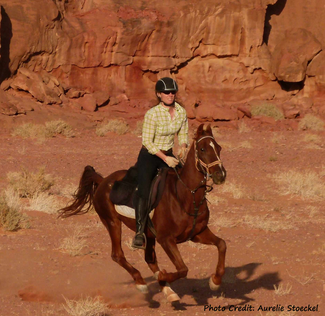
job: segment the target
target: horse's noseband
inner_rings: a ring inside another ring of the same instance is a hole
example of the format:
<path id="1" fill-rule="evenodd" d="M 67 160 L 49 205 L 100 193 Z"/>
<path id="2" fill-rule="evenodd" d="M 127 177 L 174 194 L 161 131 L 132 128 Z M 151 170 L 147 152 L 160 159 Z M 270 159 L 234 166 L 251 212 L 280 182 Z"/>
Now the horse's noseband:
<path id="1" fill-rule="evenodd" d="M 212 141 L 211 143 L 211 147 L 213 148 L 217 158 L 216 160 L 210 163 L 206 163 L 199 158 L 198 155 L 197 146 L 200 141 L 204 139 L 209 138 L 213 139 L 215 141 L 214 137 L 212 136 L 203 136 L 195 142 L 195 159 L 196 163 L 195 164 L 196 168 L 198 171 L 202 171 L 205 175 L 206 176 L 211 177 L 210 168 L 218 164 L 221 165 L 222 165 L 222 161 L 221 161 L 219 156 L 218 155 L 214 145 Z M 201 168 L 201 170 L 199 170 L 198 165 L 198 163 Z M 205 173 L 204 171 L 205 168 Z"/>

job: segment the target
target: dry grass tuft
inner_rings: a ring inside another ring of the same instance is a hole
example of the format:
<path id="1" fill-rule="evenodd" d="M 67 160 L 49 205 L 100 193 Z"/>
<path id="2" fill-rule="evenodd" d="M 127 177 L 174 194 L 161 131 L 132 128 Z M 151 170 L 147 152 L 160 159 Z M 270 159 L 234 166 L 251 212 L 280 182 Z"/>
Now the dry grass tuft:
<path id="1" fill-rule="evenodd" d="M 136 135 L 142 135 L 143 121 L 143 120 L 139 121 L 138 121 L 136 125 L 136 127 L 132 133 Z"/>
<path id="2" fill-rule="evenodd" d="M 287 271 L 288 275 L 302 285 L 305 285 L 312 281 L 314 278 L 315 274 L 307 275 L 305 271 L 304 271 L 297 276 L 291 275 L 287 269 Z"/>
<path id="3" fill-rule="evenodd" d="M 12 188 L 8 188 L 0 198 L 0 226 L 4 228 L 5 230 L 10 231 L 15 231 L 24 228 L 29 228 L 30 226 L 28 219 L 26 215 L 20 212 L 21 207 L 18 194 Z"/>
<path id="4" fill-rule="evenodd" d="M 239 223 L 240 222 L 238 219 L 236 220 L 231 219 L 229 216 L 221 216 L 215 215 L 213 214 L 210 219 L 209 224 L 213 226 L 217 226 L 219 228 L 227 228 L 236 227 Z"/>
<path id="5" fill-rule="evenodd" d="M 288 172 L 279 173 L 274 176 L 275 181 L 279 183 L 282 189 L 282 194 L 284 195 L 293 194 L 298 195 L 304 198 L 325 198 L 325 185 L 321 178 L 317 173 L 313 172 L 303 171 L 305 172 L 288 171 Z"/>
<path id="6" fill-rule="evenodd" d="M 96 128 L 96 134 L 99 136 L 104 136 L 109 132 L 113 132 L 117 134 L 122 135 L 126 134 L 129 130 L 129 125 L 125 122 L 122 120 L 118 119 L 114 119 L 100 125 Z"/>
<path id="7" fill-rule="evenodd" d="M 282 220 L 278 221 L 274 219 L 268 218 L 268 215 L 264 216 L 263 217 L 259 216 L 246 215 L 243 220 L 243 223 L 250 227 L 263 230 L 266 231 L 276 232 L 280 230 L 285 230 L 294 228 L 294 227 L 291 222 L 286 221 Z"/>
<path id="8" fill-rule="evenodd" d="M 8 179 L 11 187 L 18 193 L 20 197 L 26 198 L 31 198 L 38 195 L 43 192 L 47 191 L 54 185 L 54 181 L 51 175 L 45 173 L 45 168 L 40 168 L 36 173 L 30 172 L 23 168 L 21 172 L 11 172 L 6 175 Z"/>
<path id="9" fill-rule="evenodd" d="M 36 138 L 40 140 L 43 140 L 47 138 L 51 138 L 56 136 L 60 134 L 66 137 L 75 137 L 72 127 L 62 120 L 57 120 L 55 121 L 46 122 L 45 125 L 39 124 L 26 123 L 16 127 L 12 134 L 14 136 L 19 136 L 25 138 Z"/>
<path id="10" fill-rule="evenodd" d="M 108 316 L 108 309 L 105 303 L 98 297 L 92 298 L 93 297 L 88 297 L 84 299 L 76 300 L 69 300 L 64 297 L 65 303 L 63 306 L 67 313 L 71 316 Z"/>
<path id="11" fill-rule="evenodd" d="M 48 138 L 54 137 L 57 135 L 62 135 L 69 138 L 75 136 L 74 132 L 72 128 L 72 127 L 62 120 L 55 120 L 57 121 L 53 121 L 47 122 L 45 123 L 45 127 L 46 137 L 50 137 Z"/>
<path id="12" fill-rule="evenodd" d="M 83 249 L 87 247 L 86 241 L 85 238 L 85 234 L 83 230 L 83 227 L 79 226 L 75 226 L 77 227 L 74 227 L 69 237 L 64 238 L 59 248 L 61 251 L 67 253 L 72 256 L 79 256 L 84 255 L 83 250 Z"/>
<path id="13" fill-rule="evenodd" d="M 12 131 L 12 136 L 19 136 L 23 138 L 39 138 L 42 134 L 44 138 L 44 128 L 42 128 L 40 124 L 25 123 L 15 128 L 13 132 Z"/>
<path id="14" fill-rule="evenodd" d="M 29 209 L 42 212 L 49 214 L 57 214 L 57 210 L 63 208 L 65 205 L 65 203 L 59 201 L 54 195 L 50 195 L 50 194 L 46 192 L 42 192 L 37 195 L 33 196 L 29 201 L 30 204 L 28 208 Z"/>
<path id="15" fill-rule="evenodd" d="M 265 116 L 274 118 L 276 120 L 284 119 L 284 116 L 281 110 L 273 104 L 267 103 L 263 103 L 265 104 L 257 105 L 253 106 L 251 110 L 252 116 Z"/>
<path id="16" fill-rule="evenodd" d="M 311 114 L 307 114 L 299 123 L 299 129 L 302 130 L 309 130 L 320 131 L 324 130 L 325 122 L 321 119 Z"/>
<path id="17" fill-rule="evenodd" d="M 312 134 L 309 133 L 304 136 L 303 141 L 309 143 L 321 144 L 322 143 L 322 139 L 319 135 L 313 134 Z"/>
<path id="18" fill-rule="evenodd" d="M 292 286 L 288 284 L 285 286 L 281 284 L 278 286 L 274 285 L 274 290 L 275 290 L 274 292 L 275 294 L 280 296 L 289 295 L 291 293 L 292 287 Z"/>
<path id="19" fill-rule="evenodd" d="M 226 182 L 225 185 L 224 183 L 220 189 L 220 192 L 225 193 L 230 193 L 234 199 L 240 199 L 244 197 L 245 197 L 245 192 L 244 192 L 242 187 L 239 185 L 235 183 Z"/>
<path id="20" fill-rule="evenodd" d="M 207 192 L 206 198 L 207 196 L 207 201 L 212 205 L 217 205 L 223 203 L 227 203 L 227 200 L 219 195 L 219 192 L 217 192 L 214 190 L 208 193 Z"/>

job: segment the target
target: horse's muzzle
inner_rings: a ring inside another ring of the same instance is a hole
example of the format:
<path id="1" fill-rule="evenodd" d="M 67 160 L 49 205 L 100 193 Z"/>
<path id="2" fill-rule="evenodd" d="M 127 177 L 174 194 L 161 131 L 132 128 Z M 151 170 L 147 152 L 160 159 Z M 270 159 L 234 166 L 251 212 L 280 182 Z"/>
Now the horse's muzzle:
<path id="1" fill-rule="evenodd" d="M 222 166 L 220 166 L 220 169 L 214 172 L 213 172 L 211 176 L 214 183 L 214 184 L 219 185 L 224 183 L 226 179 L 226 171 L 224 167 Z"/>

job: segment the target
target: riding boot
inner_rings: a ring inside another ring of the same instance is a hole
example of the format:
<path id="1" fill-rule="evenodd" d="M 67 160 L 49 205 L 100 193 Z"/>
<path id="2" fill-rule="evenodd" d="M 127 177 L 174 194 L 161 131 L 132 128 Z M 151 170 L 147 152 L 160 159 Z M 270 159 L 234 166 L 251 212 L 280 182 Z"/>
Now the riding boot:
<path id="1" fill-rule="evenodd" d="M 148 212 L 148 200 L 143 198 L 139 197 L 139 199 L 135 209 L 136 225 L 136 234 L 134 238 L 132 243 L 132 247 L 136 248 L 145 249 L 146 245 L 146 238 L 144 232 L 146 224 Z"/>

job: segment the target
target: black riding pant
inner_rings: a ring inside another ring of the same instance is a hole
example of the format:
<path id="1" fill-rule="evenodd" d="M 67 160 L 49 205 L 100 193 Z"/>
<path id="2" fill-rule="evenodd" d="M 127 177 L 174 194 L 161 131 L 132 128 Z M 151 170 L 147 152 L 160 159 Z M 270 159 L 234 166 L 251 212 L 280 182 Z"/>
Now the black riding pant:
<path id="1" fill-rule="evenodd" d="M 147 199 L 149 198 L 150 190 L 152 181 L 156 174 L 159 168 L 168 167 L 168 165 L 160 158 L 155 155 L 149 153 L 145 147 L 142 147 L 139 154 L 137 162 L 138 174 L 138 195 L 140 198 Z M 173 156 L 171 148 L 170 150 L 164 153 L 168 156 Z"/>

